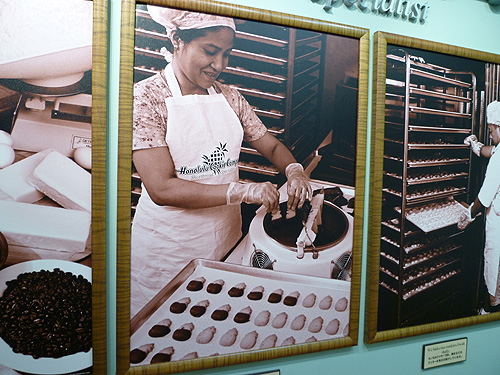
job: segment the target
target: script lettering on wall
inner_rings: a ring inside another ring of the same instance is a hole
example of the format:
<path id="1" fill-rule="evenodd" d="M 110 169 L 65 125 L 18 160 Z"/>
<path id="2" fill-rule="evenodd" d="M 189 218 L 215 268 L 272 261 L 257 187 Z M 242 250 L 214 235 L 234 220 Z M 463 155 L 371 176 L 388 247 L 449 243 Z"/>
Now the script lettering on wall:
<path id="1" fill-rule="evenodd" d="M 327 12 L 336 6 L 340 6 L 342 2 L 348 9 L 355 9 L 356 7 L 363 12 L 371 12 L 377 14 L 385 15 L 407 21 L 424 23 L 428 16 L 430 6 L 428 2 L 425 2 L 413 0 L 311 0 L 312 2 L 323 6 L 323 9 Z"/>

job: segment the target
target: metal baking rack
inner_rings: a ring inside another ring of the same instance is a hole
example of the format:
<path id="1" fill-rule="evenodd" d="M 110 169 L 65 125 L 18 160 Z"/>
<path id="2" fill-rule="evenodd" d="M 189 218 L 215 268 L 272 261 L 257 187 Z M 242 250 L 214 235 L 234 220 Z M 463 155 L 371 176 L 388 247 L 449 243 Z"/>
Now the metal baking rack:
<path id="1" fill-rule="evenodd" d="M 381 306 L 379 325 L 382 330 L 420 324 L 430 321 L 432 314 L 446 315 L 446 310 L 460 299 L 464 258 L 463 233 L 454 225 L 449 225 L 426 233 L 408 220 L 407 215 L 415 207 L 425 207 L 453 198 L 459 201 L 469 201 L 471 150 L 462 141 L 473 132 L 476 109 L 476 76 L 470 72 L 461 72 L 433 64 L 426 63 L 400 49 L 387 55 L 386 106 L 384 145 L 383 202 L 381 233 L 380 281 L 379 306 Z"/>

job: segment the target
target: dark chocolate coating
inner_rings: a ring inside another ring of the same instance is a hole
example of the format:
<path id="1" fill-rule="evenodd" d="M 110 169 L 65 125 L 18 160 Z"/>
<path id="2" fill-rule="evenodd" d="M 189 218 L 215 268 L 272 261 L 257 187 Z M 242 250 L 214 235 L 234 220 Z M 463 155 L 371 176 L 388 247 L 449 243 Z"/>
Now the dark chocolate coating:
<path id="1" fill-rule="evenodd" d="M 202 289 L 203 287 L 203 282 L 202 282 L 198 280 L 191 280 L 188 284 L 186 288 L 187 290 L 192 291 L 198 291 Z"/>
<path id="2" fill-rule="evenodd" d="M 297 303 L 297 298 L 292 296 L 287 296 L 286 298 L 285 296 L 283 303 L 288 306 L 295 306 Z"/>
<path id="3" fill-rule="evenodd" d="M 207 289 L 207 292 L 212 294 L 216 294 L 220 293 L 222 289 L 222 285 L 220 284 L 212 283 L 208 285 L 206 291 Z"/>
<path id="4" fill-rule="evenodd" d="M 201 306 L 195 305 L 190 310 L 191 315 L 195 317 L 199 317 L 203 315 L 206 311 L 206 307 L 205 306 Z"/>
<path id="5" fill-rule="evenodd" d="M 263 295 L 263 293 L 259 291 L 252 291 L 247 295 L 248 299 L 253 300 L 258 300 L 262 299 Z"/>
<path id="6" fill-rule="evenodd" d="M 283 295 L 275 293 L 271 293 L 268 298 L 268 302 L 273 303 L 279 303 L 281 300 Z"/>
<path id="7" fill-rule="evenodd" d="M 228 311 L 222 310 L 214 310 L 211 316 L 212 319 L 214 320 L 221 321 L 227 319 L 228 315 Z"/>
<path id="8" fill-rule="evenodd" d="M 186 329 L 181 328 L 174 331 L 173 335 L 173 339 L 179 341 L 187 341 L 191 336 L 191 331 Z"/>
<path id="9" fill-rule="evenodd" d="M 250 319 L 250 315 L 246 313 L 240 313 L 242 312 L 235 314 L 234 321 L 237 323 L 245 323 L 249 321 Z"/>
<path id="10" fill-rule="evenodd" d="M 156 353 L 152 358 L 150 362 L 151 364 L 158 363 L 169 362 L 171 359 L 171 355 L 166 353 Z"/>
<path id="11" fill-rule="evenodd" d="M 188 306 L 184 303 L 174 302 L 170 307 L 170 311 L 173 313 L 179 314 L 185 311 L 187 307 Z"/>
<path id="12" fill-rule="evenodd" d="M 157 325 L 159 324 L 155 325 L 149 330 L 149 336 L 154 337 L 162 337 L 167 335 L 171 330 L 168 326 L 162 325 Z"/>
<path id="13" fill-rule="evenodd" d="M 130 353 L 130 362 L 134 364 L 136 364 L 141 362 L 146 358 L 147 354 L 143 350 L 137 349 L 133 349 Z"/>
<path id="14" fill-rule="evenodd" d="M 232 287 L 228 292 L 229 296 L 234 297 L 241 297 L 243 295 L 244 291 L 243 289 L 239 288 Z"/>

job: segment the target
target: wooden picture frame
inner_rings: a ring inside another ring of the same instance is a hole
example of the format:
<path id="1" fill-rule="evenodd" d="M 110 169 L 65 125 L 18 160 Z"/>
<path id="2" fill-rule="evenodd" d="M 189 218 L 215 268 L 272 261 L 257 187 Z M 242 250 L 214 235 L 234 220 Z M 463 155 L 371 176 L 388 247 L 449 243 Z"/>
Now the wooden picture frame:
<path id="1" fill-rule="evenodd" d="M 353 125 L 356 129 L 355 143 L 356 147 L 352 178 L 355 180 L 356 194 L 353 199 L 356 209 L 353 220 L 354 230 L 352 252 L 351 294 L 349 321 L 349 333 L 344 337 L 257 350 L 257 345 L 253 350 L 215 355 L 183 360 L 176 358 L 167 363 L 149 364 L 152 353 L 143 364 L 131 366 L 130 354 L 131 350 L 131 332 L 137 328 L 131 329 L 130 302 L 130 271 L 131 201 L 132 116 L 134 72 L 134 62 L 136 3 L 132 0 L 122 1 L 122 17 L 120 93 L 118 182 L 118 231 L 117 244 L 118 248 L 117 313 L 117 374 L 158 374 L 183 372 L 237 364 L 357 345 L 361 266 L 361 258 L 364 184 L 365 180 L 367 91 L 368 83 L 368 31 L 363 29 L 280 13 L 240 6 L 225 4 L 207 0 L 194 2 L 173 0 L 159 1 L 147 1 L 141 3 L 168 7 L 191 11 L 209 13 L 249 21 L 307 30 L 348 39 L 357 43 L 358 52 L 355 61 L 359 69 L 355 72 L 358 88 L 355 98 L 357 103 Z M 185 281 L 183 272 L 192 272 L 190 265 L 220 268 L 226 269 L 225 263 L 200 260 L 193 260 L 166 288 L 174 282 L 181 283 Z M 270 276 L 274 271 L 263 270 L 252 267 L 243 267 L 259 274 Z M 160 304 L 164 302 L 168 295 L 163 295 L 150 302 Z M 316 278 L 304 277 L 313 284 Z"/>
<path id="2" fill-rule="evenodd" d="M 107 373 L 107 302 L 106 286 L 107 280 L 106 265 L 107 243 L 106 239 L 107 203 L 107 100 L 108 58 L 108 3 L 104 0 L 92 0 L 94 4 L 93 19 L 93 57 L 92 80 L 92 210 L 92 310 L 93 324 L 92 328 L 93 352 L 93 373 Z"/>
<path id="3" fill-rule="evenodd" d="M 374 78 L 372 128 L 372 154 L 369 229 L 368 280 L 365 329 L 365 342 L 372 343 L 445 330 L 500 319 L 500 313 L 478 315 L 480 303 L 482 236 L 474 243 L 469 243 L 455 224 L 434 220 L 435 228 L 426 225 L 427 207 L 445 208 L 444 203 L 448 201 L 453 208 L 457 201 L 470 204 L 476 195 L 482 181 L 479 171 L 484 174 L 485 167 L 461 140 L 473 132 L 484 142 L 488 142 L 485 126 L 485 107 L 490 101 L 498 99 L 498 76 L 487 72 L 498 71 L 499 55 L 377 31 L 374 43 Z M 463 102 L 462 93 L 453 98 L 445 96 L 454 84 L 464 81 L 470 96 Z M 439 89 L 436 82 L 445 78 L 457 77 L 457 82 L 441 84 L 448 87 Z M 434 185 L 426 189 L 425 174 L 419 174 L 418 169 L 432 177 Z M 480 224 L 484 227 L 483 216 L 476 219 L 472 225 L 482 234 Z M 425 212 L 423 222 L 415 218 L 418 209 Z M 460 266 L 468 254 L 479 254 L 468 259 L 469 266 Z M 427 87 L 422 87 L 417 75 L 428 79 Z M 403 67 L 407 67 L 408 78 L 397 74 Z M 467 163 L 453 162 L 453 152 L 463 152 L 455 158 Z M 442 139 L 431 141 L 430 129 Z M 454 277 L 458 273 L 465 279 L 461 285 Z M 460 249 L 468 246 L 470 251 L 461 256 Z M 456 214 L 449 213 L 445 219 L 453 221 Z M 407 212 L 405 220 L 401 220 L 399 212 Z M 431 169 L 440 168 L 438 177 Z M 398 177 L 398 185 L 390 181 Z M 440 313 L 454 311 L 457 315 Z M 404 98 L 408 98 L 408 105 L 404 106 Z M 459 289 L 465 290 L 462 294 L 455 292 Z M 401 93 L 396 90 L 399 81 Z M 460 178 L 467 180 L 459 185 Z M 412 85 L 405 84 L 409 78 Z M 450 199 L 443 202 L 437 198 Z"/>
<path id="4" fill-rule="evenodd" d="M 60 188 L 73 197 L 65 200 L 56 198 L 57 184 L 67 176 L 57 179 L 56 185 L 48 183 L 48 189 L 36 185 L 39 192 L 28 190 L 27 196 L 17 195 L 10 197 L 3 192 L 1 198 L 19 205 L 9 214 L 15 218 L 19 208 L 19 218 L 24 217 L 22 206 L 29 208 L 47 206 L 54 214 L 72 211 L 70 218 L 85 216 L 85 220 L 78 220 L 81 225 L 80 235 L 61 233 L 79 226 L 70 221 L 71 229 L 63 219 L 56 221 L 51 217 L 43 218 L 49 223 L 58 223 L 65 228 L 47 239 L 36 233 L 38 223 L 34 224 L 29 235 L 36 239 L 25 245 L 8 240 L 8 259 L 2 259 L 2 272 L 13 277 L 25 272 L 47 270 L 55 272 L 59 268 L 91 281 L 91 311 L 82 309 L 81 318 L 85 323 L 85 348 L 77 352 L 55 355 L 48 350 L 42 354 L 36 354 L 34 349 L 19 360 L 18 351 L 3 350 L 2 369 L 31 372 L 60 373 L 60 371 L 105 374 L 107 369 L 106 280 L 106 198 L 107 170 L 106 166 L 107 140 L 107 77 L 108 3 L 104 0 L 94 0 L 68 4 L 40 4 L 20 2 L 4 10 L 12 16 L 20 8 L 27 24 L 20 25 L 12 19 L 16 32 L 8 35 L 10 43 L 17 43 L 14 48 L 25 42 L 32 50 L 2 55 L 2 86 L 8 94 L 2 101 L 2 113 L 6 131 L 11 133 L 12 147 L 15 151 L 14 164 L 38 153 L 58 155 L 56 161 L 61 164 L 75 176 L 85 176 L 78 188 L 82 190 L 80 207 L 68 202 L 75 197 L 70 184 Z M 30 109 L 23 105 L 29 98 L 38 99 L 40 104 L 33 113 L 44 113 L 30 121 Z M 16 181 L 11 186 L 23 186 L 28 177 L 18 170 L 8 175 Z M 61 21 L 46 26 L 52 19 L 41 17 L 41 8 Z M 74 151 L 81 147 L 84 151 L 85 160 L 76 158 Z M 61 31 L 72 35 L 72 40 L 61 38 Z M 47 329 L 53 329 L 56 336 L 56 324 L 47 322 Z M 69 57 L 69 67 L 60 70 Z M 31 139 L 25 142 L 22 135 L 30 135 Z M 69 336 L 67 345 L 76 340 Z M 51 13 L 56 6 L 60 13 Z M 32 342 L 41 339 L 37 334 Z M 9 29 L 11 23 L 1 25 Z M 74 32 L 76 23 L 81 27 Z M 33 20 L 34 13 L 40 22 Z M 48 346 L 44 340 L 42 346 Z"/>

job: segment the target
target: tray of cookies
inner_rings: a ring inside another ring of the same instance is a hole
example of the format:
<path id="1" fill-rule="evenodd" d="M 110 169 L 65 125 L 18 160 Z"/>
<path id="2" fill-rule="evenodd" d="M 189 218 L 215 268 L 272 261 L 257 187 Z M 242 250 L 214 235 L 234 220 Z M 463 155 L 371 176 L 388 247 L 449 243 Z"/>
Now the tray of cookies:
<path id="1" fill-rule="evenodd" d="M 197 259 L 192 261 L 131 320 L 130 360 L 131 366 L 197 358 L 251 350 L 264 349 L 343 337 L 349 335 L 350 283 L 346 281 L 292 274 L 276 271 L 206 260 Z"/>
<path id="2" fill-rule="evenodd" d="M 426 233 L 436 230 L 444 228 L 451 225 L 457 224 L 462 213 L 469 209 L 451 197 L 441 201 L 409 209 L 406 213 L 406 219 Z"/>

